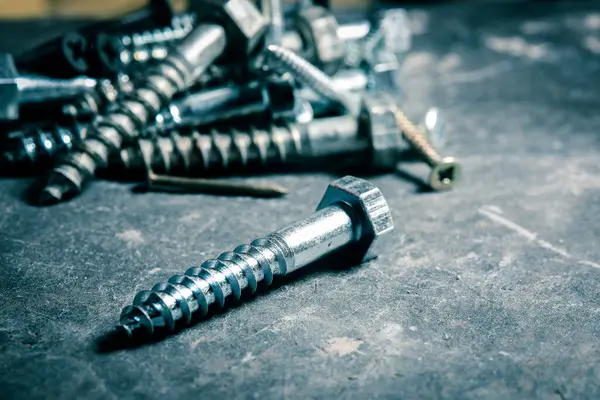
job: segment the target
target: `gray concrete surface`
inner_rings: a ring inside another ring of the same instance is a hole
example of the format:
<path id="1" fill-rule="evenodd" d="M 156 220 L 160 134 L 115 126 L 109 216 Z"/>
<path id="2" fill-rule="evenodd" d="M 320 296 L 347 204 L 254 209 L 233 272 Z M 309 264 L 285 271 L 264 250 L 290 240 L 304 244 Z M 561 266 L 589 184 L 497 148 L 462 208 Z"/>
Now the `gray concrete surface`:
<path id="1" fill-rule="evenodd" d="M 332 175 L 322 174 L 272 176 L 255 179 L 272 179 L 294 190 L 285 199 L 261 200 L 204 196 L 131 193 L 127 184 L 98 181 L 76 200 L 50 208 L 34 208 L 20 199 L 29 180 L 4 179 L 0 183 L 0 381 L 2 398 L 169 399 L 173 398 L 276 399 L 338 398 L 426 399 L 441 398 L 472 399 L 490 398 L 597 399 L 599 395 L 600 207 L 600 6 L 594 2 L 562 3 L 534 2 L 526 4 L 439 5 L 413 11 L 417 34 L 413 53 L 406 58 L 403 72 L 408 110 L 415 116 L 434 103 L 447 112 L 450 141 L 446 153 L 459 156 L 464 165 L 464 180 L 452 193 L 424 193 L 406 174 L 424 176 L 424 169 L 402 165 L 404 173 L 373 177 L 388 198 L 397 225 L 389 247 L 373 262 L 344 270 L 327 269 L 294 276 L 246 303 L 159 342 L 132 349 L 105 351 L 98 344 L 136 292 L 204 260 L 312 213 Z"/>

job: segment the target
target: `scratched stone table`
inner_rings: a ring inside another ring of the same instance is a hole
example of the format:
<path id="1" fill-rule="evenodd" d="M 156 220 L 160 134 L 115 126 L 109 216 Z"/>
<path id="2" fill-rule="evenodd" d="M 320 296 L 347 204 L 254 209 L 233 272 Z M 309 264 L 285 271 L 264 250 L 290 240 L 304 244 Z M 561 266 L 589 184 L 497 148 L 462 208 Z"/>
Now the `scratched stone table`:
<path id="1" fill-rule="evenodd" d="M 403 76 L 408 112 L 417 116 L 433 103 L 447 112 L 450 141 L 445 153 L 459 156 L 464 165 L 464 180 L 454 192 L 425 193 L 414 178 L 427 172 L 412 165 L 402 166 L 400 173 L 371 178 L 388 198 L 396 224 L 389 246 L 373 263 L 343 270 L 332 267 L 293 276 L 254 299 L 158 343 L 127 349 L 105 348 L 103 340 L 134 293 L 207 258 L 311 214 L 332 175 L 322 174 L 270 176 L 255 179 L 272 179 L 294 190 L 286 199 L 262 200 L 205 196 L 131 193 L 129 185 L 97 181 L 78 199 L 48 209 L 29 206 L 20 197 L 30 181 L 7 179 L 0 181 L 0 385 L 3 398 L 225 398 L 229 399 L 330 398 L 541 398 L 548 399 L 599 398 L 600 209 L 600 6 L 589 3 L 539 3 L 524 4 L 440 5 L 414 10 L 415 50 L 405 59 Z"/>

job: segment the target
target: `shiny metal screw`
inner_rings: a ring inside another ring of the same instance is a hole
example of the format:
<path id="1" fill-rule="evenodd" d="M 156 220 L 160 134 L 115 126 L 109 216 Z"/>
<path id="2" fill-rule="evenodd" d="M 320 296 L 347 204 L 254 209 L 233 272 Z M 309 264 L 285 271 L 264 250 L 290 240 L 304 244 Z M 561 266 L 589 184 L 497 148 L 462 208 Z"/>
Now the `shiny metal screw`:
<path id="1" fill-rule="evenodd" d="M 334 117 L 314 119 L 306 123 L 280 121 L 261 128 L 249 126 L 224 132 L 215 129 L 195 130 L 185 135 L 174 131 L 167 137 L 155 137 L 151 139 L 139 139 L 136 146 L 125 148 L 110 162 L 115 172 L 125 170 L 136 172 L 149 170 L 170 175 L 191 176 L 202 176 L 216 174 L 229 174 L 247 170 L 277 171 L 287 167 L 312 168 L 318 164 L 320 169 L 349 167 L 381 171 L 393 171 L 410 149 L 410 143 L 402 139 L 402 131 L 396 119 L 396 107 L 393 100 L 379 94 L 375 96 L 365 95 L 361 115 L 357 117 L 348 114 Z"/>
<path id="2" fill-rule="evenodd" d="M 395 112 L 397 122 L 402 131 L 403 136 L 411 145 L 414 150 L 420 153 L 423 159 L 431 168 L 428 183 L 431 188 L 435 190 L 444 190 L 451 189 L 460 178 L 461 168 L 457 161 L 452 157 L 441 157 L 421 132 L 419 128 L 409 120 L 398 107 Z"/>
<path id="3" fill-rule="evenodd" d="M 140 74 L 134 83 L 133 90 L 116 103 L 114 107 L 93 122 L 88 137 L 80 143 L 77 150 L 66 155 L 62 161 L 53 170 L 39 197 L 40 204 L 53 204 L 78 194 L 86 182 L 92 179 L 98 167 L 106 165 L 110 154 L 118 151 L 126 142 L 135 140 L 139 134 L 172 99 L 175 94 L 190 87 L 196 78 L 221 55 L 226 51 L 241 52 L 241 56 L 246 55 L 259 43 L 265 30 L 265 23 L 256 7 L 248 0 L 229 0 L 229 2 L 200 2 L 204 13 L 211 11 L 218 14 L 216 9 L 221 7 L 226 16 L 206 15 L 206 21 L 219 20 L 219 24 L 204 23 L 197 26 L 186 38 L 170 51 L 166 59 L 148 67 L 144 74 Z"/>
<path id="4" fill-rule="evenodd" d="M 151 60 L 156 60 L 163 59 L 167 56 L 169 45 L 177 42 L 183 39 L 194 28 L 195 22 L 195 15 L 188 13 L 184 13 L 179 15 L 174 16 L 169 26 L 141 32 L 123 35 L 118 38 L 123 47 L 120 56 L 121 61 L 124 65 L 128 65 L 134 62 L 145 62 Z"/>
<path id="5" fill-rule="evenodd" d="M 282 276 L 299 269 L 333 253 L 340 255 L 351 263 L 360 263 L 372 257 L 374 253 L 373 246 L 379 237 L 393 230 L 393 220 L 387 203 L 379 189 L 367 181 L 351 176 L 347 176 L 333 182 L 328 188 L 315 213 L 306 219 L 269 234 L 246 245 L 239 246 L 232 251 L 223 253 L 215 259 L 207 260 L 199 266 L 188 269 L 185 274 L 172 276 L 167 282 L 155 285 L 152 290 L 139 292 L 135 297 L 132 305 L 123 308 L 117 329 L 131 337 L 140 330 L 149 336 L 161 330 L 165 333 L 171 333 L 179 326 L 192 324 L 194 317 L 205 316 L 211 307 L 222 308 L 231 300 L 240 300 L 243 292 L 254 293 L 260 283 L 270 285 L 275 276 Z"/>
<path id="6" fill-rule="evenodd" d="M 269 66 L 276 70 L 284 70 L 289 73 L 302 83 L 327 99 L 343 106 L 346 111 L 353 115 L 357 115 L 360 110 L 360 104 L 353 95 L 349 92 L 336 86 L 332 79 L 323 72 L 303 58 L 291 51 L 279 46 L 273 45 L 267 47 L 265 63 Z"/>
<path id="7" fill-rule="evenodd" d="M 268 79 L 250 82 L 242 85 L 228 85 L 199 91 L 174 101 L 156 117 L 156 125 L 149 129 L 149 133 L 156 131 L 160 134 L 178 128 L 185 127 L 206 126 L 214 123 L 235 120 L 248 117 L 257 117 L 267 121 L 293 117 L 296 103 L 296 89 L 294 80 L 270 77 Z"/>

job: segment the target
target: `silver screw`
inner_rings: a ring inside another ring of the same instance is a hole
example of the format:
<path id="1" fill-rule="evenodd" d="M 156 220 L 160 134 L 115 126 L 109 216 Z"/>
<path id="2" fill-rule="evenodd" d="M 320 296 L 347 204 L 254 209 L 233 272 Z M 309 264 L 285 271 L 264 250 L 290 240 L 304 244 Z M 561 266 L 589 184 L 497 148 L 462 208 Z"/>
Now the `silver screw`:
<path id="1" fill-rule="evenodd" d="M 134 90 L 114 105 L 107 113 L 93 121 L 87 138 L 80 142 L 75 150 L 65 155 L 51 173 L 47 183 L 39 197 L 40 204 L 53 204 L 78 194 L 84 184 L 94 176 L 97 168 L 107 164 L 110 152 L 118 151 L 124 142 L 131 141 L 136 138 L 140 129 L 150 122 L 164 105 L 171 100 L 174 94 L 188 87 L 192 82 L 191 76 L 196 72 L 194 66 L 201 62 L 210 63 L 224 50 L 225 44 L 223 28 L 217 25 L 201 25 L 192 32 L 175 50 L 168 58 L 148 69 L 147 74 L 134 84 Z"/>
<path id="2" fill-rule="evenodd" d="M 232 0 L 219 6 L 226 8 L 225 13 L 219 24 L 204 23 L 198 26 L 181 42 L 171 52 L 167 58 L 149 67 L 145 74 L 141 74 L 134 84 L 134 89 L 115 104 L 109 111 L 93 122 L 88 137 L 78 145 L 76 150 L 66 155 L 51 173 L 46 187 L 42 191 L 38 201 L 42 204 L 53 204 L 78 194 L 86 182 L 91 180 L 99 166 L 105 166 L 111 153 L 117 152 L 124 143 L 134 141 L 142 129 L 155 118 L 159 111 L 168 104 L 176 93 L 189 87 L 200 74 L 227 50 L 233 52 L 238 51 L 247 54 L 257 45 L 265 31 L 266 25 L 259 12 L 250 0 Z M 218 4 L 211 2 L 201 2 L 203 13 L 211 12 L 217 13 Z M 222 18 L 214 15 L 206 15 L 206 21 Z M 239 10 L 233 13 L 229 7 Z"/>
<path id="3" fill-rule="evenodd" d="M 213 259 L 207 260 L 199 266 L 188 269 L 185 274 L 172 276 L 167 282 L 155 285 L 152 290 L 139 292 L 135 297 L 132 304 L 123 309 L 117 328 L 131 337 L 140 330 L 150 336 L 160 330 L 170 334 L 178 326 L 191 324 L 195 316 L 205 316 L 211 307 L 224 308 L 229 299 L 240 300 L 243 292 L 255 292 L 259 284 L 270 285 L 274 277 L 283 276 L 312 263 L 327 255 L 334 253 L 344 256 L 352 263 L 359 263 L 370 258 L 374 252 L 373 246 L 378 237 L 393 230 L 393 221 L 388 205 L 379 189 L 367 181 L 351 176 L 346 176 L 330 184 L 315 213 L 306 219 L 252 241 L 250 245 L 242 245 Z"/>
<path id="4" fill-rule="evenodd" d="M 460 178 L 461 170 L 460 166 L 456 160 L 452 157 L 441 157 L 416 125 L 411 122 L 398 107 L 395 111 L 397 122 L 402 131 L 403 136 L 422 157 L 425 162 L 431 167 L 428 183 L 431 188 L 435 190 L 442 190 L 451 189 Z"/>
<path id="5" fill-rule="evenodd" d="M 265 128 L 248 127 L 244 128 L 239 127 L 228 132 L 211 129 L 204 131 L 194 130 L 186 135 L 173 131 L 169 136 L 138 140 L 138 146 L 123 149 L 111 163 L 115 170 L 145 171 L 150 169 L 156 172 L 170 175 L 203 176 L 210 174 L 229 174 L 245 170 L 280 170 L 286 167 L 309 167 L 314 166 L 339 168 L 345 166 L 382 171 L 394 170 L 410 146 L 402 140 L 402 131 L 397 122 L 394 103 L 384 96 L 365 95 L 362 110 L 358 118 L 349 114 L 334 117 L 314 119 L 306 123 L 276 122 Z"/>
<path id="6" fill-rule="evenodd" d="M 267 47 L 265 63 L 275 69 L 282 69 L 294 76 L 299 81 L 325 98 L 343 106 L 351 115 L 358 115 L 360 108 L 360 104 L 351 93 L 336 86 L 330 77 L 303 58 L 297 55 L 293 52 L 282 47 L 274 45 L 270 45 Z"/>
<path id="7" fill-rule="evenodd" d="M 228 85 L 199 91 L 174 101 L 165 109 L 157 115 L 155 128 L 159 133 L 164 131 L 187 126 L 206 126 L 213 123 L 260 115 L 269 120 L 293 117 L 296 100 L 296 89 L 293 79 L 272 78 L 240 85 Z"/>

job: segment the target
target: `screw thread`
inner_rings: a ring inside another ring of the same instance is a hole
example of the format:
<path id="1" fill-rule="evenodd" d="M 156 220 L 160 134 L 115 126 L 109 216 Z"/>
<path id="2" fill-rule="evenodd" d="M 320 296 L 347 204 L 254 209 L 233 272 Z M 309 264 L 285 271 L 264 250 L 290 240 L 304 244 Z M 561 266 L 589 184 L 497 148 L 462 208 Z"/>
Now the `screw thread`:
<path id="1" fill-rule="evenodd" d="M 121 314 L 119 327 L 129 335 L 142 328 L 147 334 L 153 334 L 157 328 L 166 328 L 170 333 L 174 330 L 177 322 L 183 320 L 186 325 L 191 323 L 193 317 L 206 315 L 213 304 L 219 309 L 224 308 L 228 297 L 239 301 L 243 291 L 248 288 L 254 294 L 260 281 L 269 286 L 274 276 L 286 274 L 289 262 L 285 255 L 290 253 L 283 240 L 275 232 L 263 238 L 255 240 L 250 245 L 242 245 L 229 252 L 222 253 L 219 257 L 205 261 L 201 265 L 188 269 L 184 275 L 174 275 L 165 283 L 159 283 L 150 290 L 138 292 L 131 305 L 124 308 Z"/>
<path id="2" fill-rule="evenodd" d="M 302 83 L 329 100 L 342 105 L 347 110 L 354 115 L 358 113 L 358 105 L 351 93 L 337 87 L 332 79 L 323 72 L 303 58 L 291 51 L 279 46 L 273 45 L 268 45 L 266 55 L 266 63 L 278 68 L 286 70 Z"/>
<path id="3" fill-rule="evenodd" d="M 20 132 L 16 132 L 9 138 L 4 146 L 7 150 L 2 155 L 2 165 L 4 166 L 28 168 L 45 166 L 49 161 L 57 155 L 68 151 L 72 149 L 75 143 L 85 138 L 87 130 L 85 125 L 77 124 L 69 127 L 57 126 L 47 129 L 42 129 L 38 128 Z"/>
<path id="4" fill-rule="evenodd" d="M 162 107 L 170 101 L 175 93 L 184 89 L 187 85 L 193 73 L 193 68 L 183 59 L 175 53 L 160 63 L 148 69 L 145 76 L 141 76 L 133 85 L 134 89 L 116 102 L 109 112 L 97 118 L 91 124 L 86 139 L 78 143 L 74 150 L 66 155 L 52 171 L 47 185 L 42 192 L 39 201 L 43 204 L 55 203 L 61 201 L 64 197 L 76 195 L 81 189 L 84 183 L 95 175 L 96 169 L 100 166 L 106 166 L 110 151 L 114 152 L 121 148 L 123 143 L 131 141 L 137 137 L 138 130 L 143 129 L 147 123 L 153 119 Z"/>
<path id="5" fill-rule="evenodd" d="M 61 110 L 64 115 L 74 119 L 79 119 L 88 118 L 106 111 L 110 105 L 116 101 L 119 93 L 126 93 L 132 90 L 128 77 L 119 77 L 113 82 L 105 80 L 98 81 L 95 90 L 80 95 L 75 100 L 64 105 Z"/>
<path id="6" fill-rule="evenodd" d="M 168 46 L 182 39 L 189 34 L 195 25 L 195 15 L 190 13 L 184 13 L 173 17 L 170 26 L 126 35 L 122 35 L 119 39 L 123 49 L 120 56 L 122 63 L 127 65 L 133 62 L 144 62 L 153 59 L 162 59 L 166 57 Z"/>
<path id="7" fill-rule="evenodd" d="M 398 107 L 395 111 L 396 120 L 401 130 L 403 135 L 413 148 L 421 154 L 429 165 L 433 165 L 439 162 L 441 158 L 437 152 L 429 142 L 426 134 L 423 134 L 419 128 L 411 121 L 406 116 Z"/>
<path id="8" fill-rule="evenodd" d="M 197 175 L 201 172 L 218 171 L 228 171 L 256 166 L 284 163 L 302 154 L 302 141 L 300 128 L 293 124 L 272 125 L 267 129 L 251 128 L 244 130 L 234 130 L 224 133 L 213 129 L 210 133 L 201 134 L 197 129 L 190 135 L 182 135 L 178 133 L 173 133 L 167 137 L 157 137 L 150 139 L 139 139 L 137 148 L 130 148 L 121 151 L 118 162 L 128 169 L 135 169 L 144 168 L 158 173 L 171 174 Z"/>

